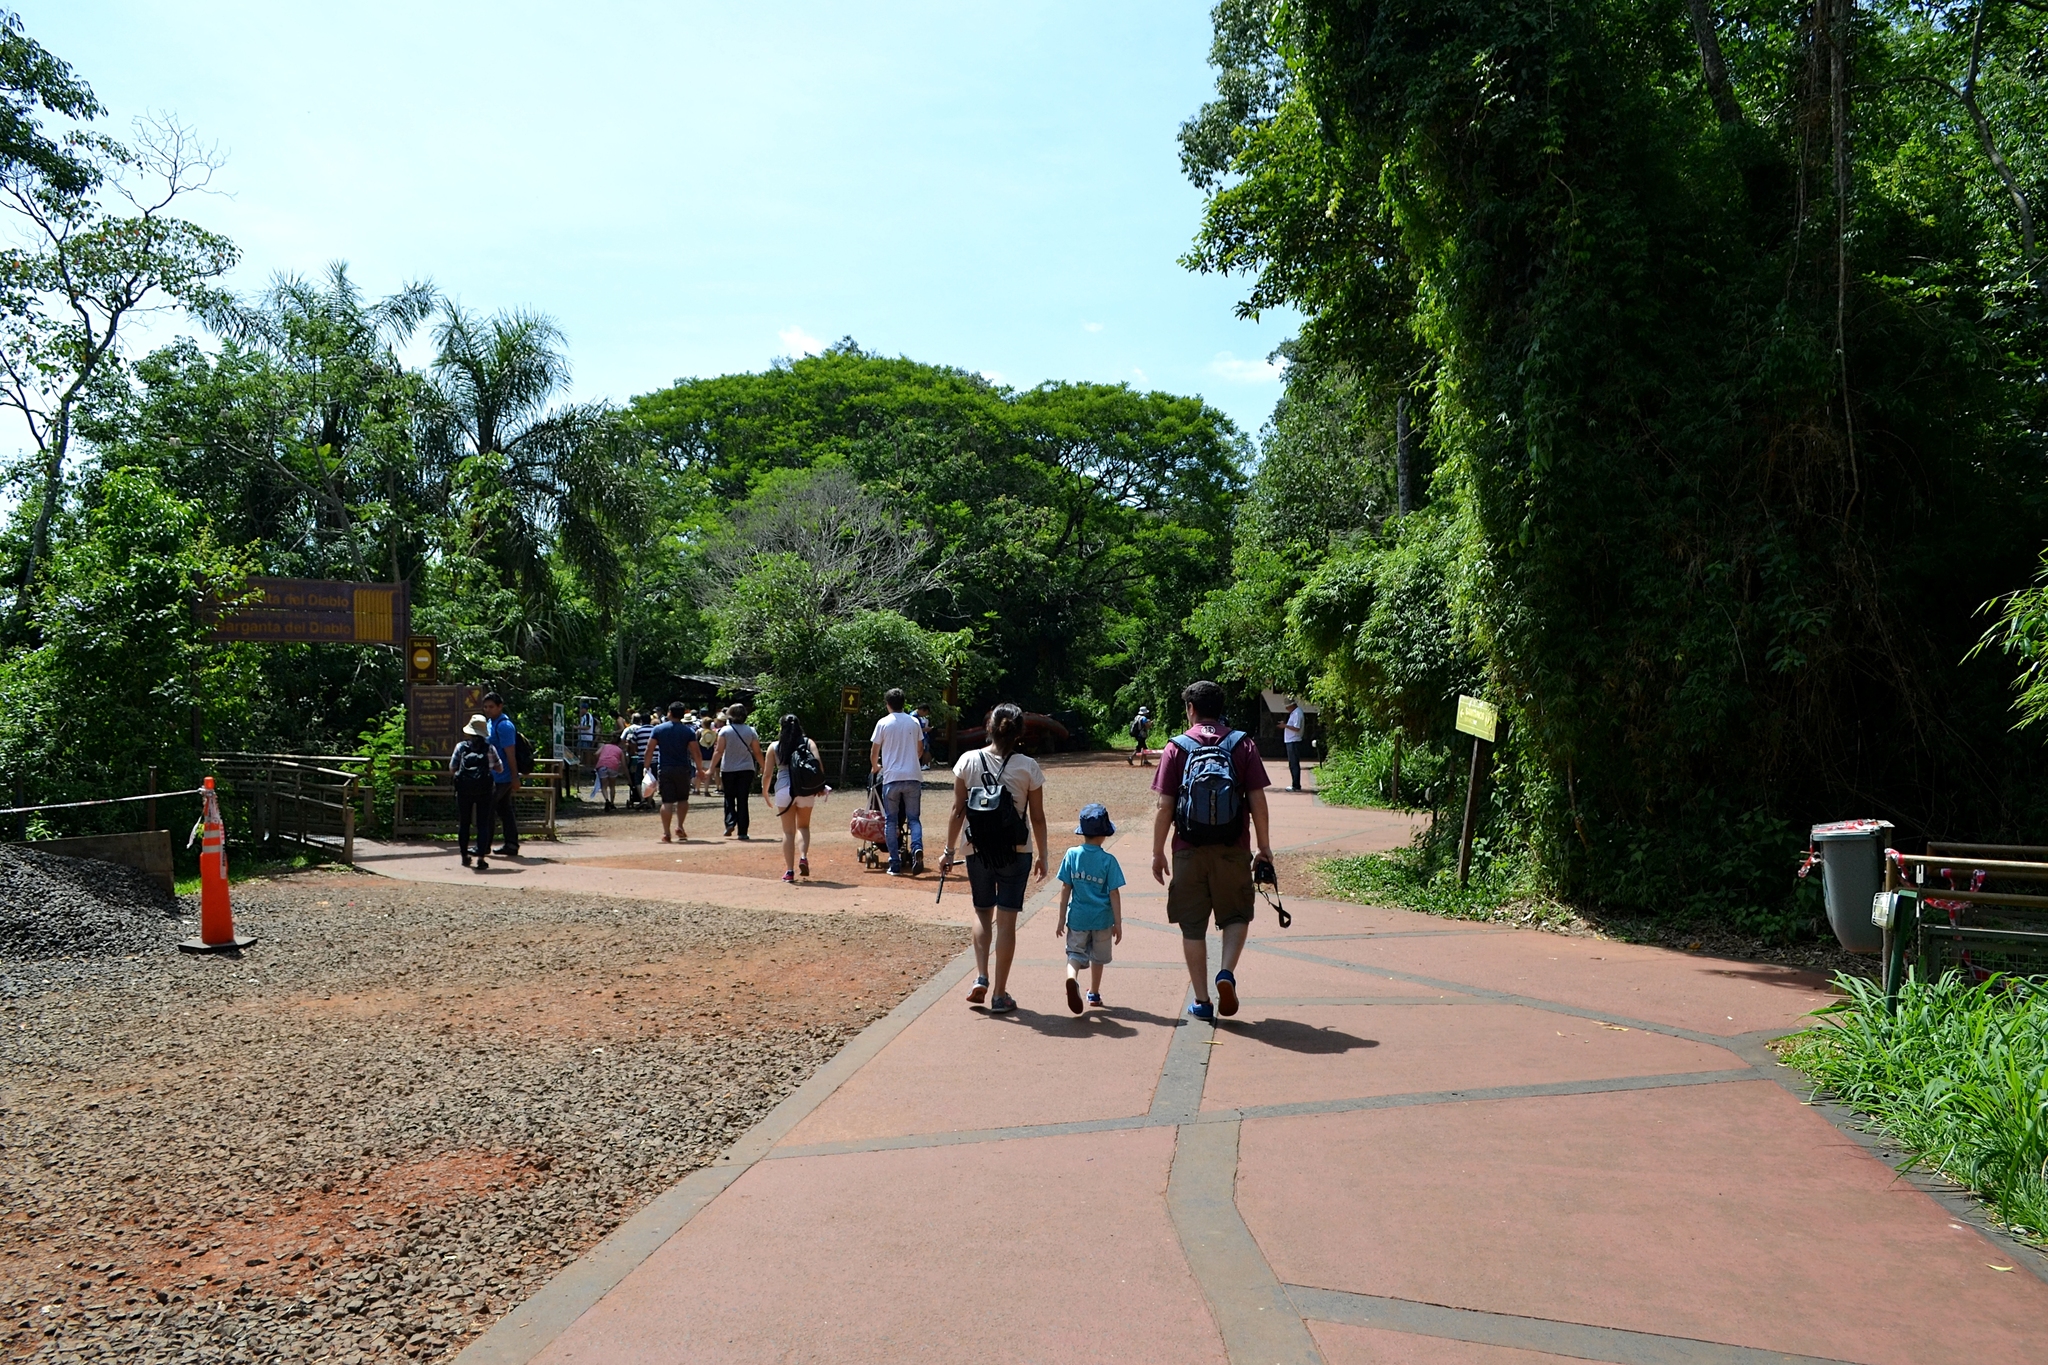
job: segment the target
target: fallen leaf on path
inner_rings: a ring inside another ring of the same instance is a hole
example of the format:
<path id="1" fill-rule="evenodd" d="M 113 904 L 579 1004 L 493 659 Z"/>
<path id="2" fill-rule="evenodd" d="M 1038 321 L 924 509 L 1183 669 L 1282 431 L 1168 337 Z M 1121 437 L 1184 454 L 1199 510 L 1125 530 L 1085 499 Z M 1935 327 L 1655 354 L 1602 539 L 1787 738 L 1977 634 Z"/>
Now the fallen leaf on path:
<path id="1" fill-rule="evenodd" d="M 1989 1265 L 1987 1262 L 1987 1268 L 2000 1272 L 2012 1272 L 2016 1267 L 2009 1266 Z"/>

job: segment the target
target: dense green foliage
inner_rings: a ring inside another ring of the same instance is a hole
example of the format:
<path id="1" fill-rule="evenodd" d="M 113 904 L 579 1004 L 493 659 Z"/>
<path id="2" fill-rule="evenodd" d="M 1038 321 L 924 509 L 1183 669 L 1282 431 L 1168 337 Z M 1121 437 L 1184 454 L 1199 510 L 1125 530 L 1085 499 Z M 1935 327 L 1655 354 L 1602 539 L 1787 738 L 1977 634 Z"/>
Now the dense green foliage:
<path id="1" fill-rule="evenodd" d="M 2041 744 L 2009 735 L 2005 670 L 1988 658 L 1967 662 L 1977 606 L 2023 580 L 2048 534 L 2042 264 L 2030 217 L 2048 173 L 2039 83 L 2048 15 L 2023 5 L 1785 3 L 1725 12 L 1664 0 L 1602 0 L 1589 4 L 1225 0 L 1216 10 L 1219 96 L 1183 130 L 1184 161 L 1210 199 L 1191 265 L 1251 275 L 1246 312 L 1290 303 L 1308 316 L 1288 387 L 1347 433 L 1319 455 L 1278 416 L 1266 446 L 1319 459 L 1329 478 L 1260 474 L 1284 505 L 1277 540 L 1241 535 L 1238 594 L 1291 623 L 1294 646 L 1256 658 L 1210 631 L 1245 673 L 1308 668 L 1340 731 L 1389 734 L 1446 758 L 1454 694 L 1474 690 L 1501 705 L 1507 731 L 1492 764 L 1488 845 L 1553 894 L 1634 913 L 1737 907 L 1753 925 L 1791 927 L 1789 857 L 1806 822 L 1855 814 L 1892 818 L 1906 835 L 2039 836 Z M 1418 429 L 1410 458 L 1429 475 L 1420 508 L 1332 507 L 1340 459 L 1365 460 L 1390 484 L 1391 430 L 1403 405 Z M 1462 779 L 1431 794 L 1440 810 L 1462 804 Z"/>
<path id="2" fill-rule="evenodd" d="M 1859 978 L 1841 977 L 1836 984 L 1848 997 L 1825 1010 L 1822 1024 L 1796 1036 L 1784 1059 L 1842 1102 L 1876 1118 L 1922 1164 L 1944 1173 L 1985 1197 L 2012 1228 L 2037 1240 L 2048 1234 L 2048 997 L 2019 983 L 2000 979 L 1974 986 L 1953 972 L 1934 984 L 1909 978 L 1893 1012 L 1875 984 Z"/>
<path id="3" fill-rule="evenodd" d="M 1233 504 L 1242 484 L 1243 443 L 1228 420 L 1197 400 L 1114 385 L 1052 384 L 1017 392 L 960 370 L 874 355 L 844 341 L 820 355 L 779 365 L 763 373 L 690 381 L 635 400 L 631 412 L 676 469 L 699 473 L 742 532 L 786 496 L 786 471 L 835 471 L 887 510 L 842 529 L 871 551 L 888 546 L 852 575 L 853 610 L 889 609 L 953 638 L 932 647 L 964 666 L 962 704 L 971 707 L 1005 695 L 1033 709 L 1068 712 L 1100 731 L 1103 717 L 1170 697 L 1204 662 L 1182 620 L 1225 575 Z M 815 572 L 844 579 L 845 542 L 793 534 L 783 526 L 777 552 L 807 559 Z M 720 647 L 734 660 L 754 657 L 762 627 L 727 618 Z"/>
<path id="4" fill-rule="evenodd" d="M 947 720 L 951 688 L 968 711 L 1003 696 L 1064 714 L 1083 736 L 1107 734 L 1141 700 L 1160 706 L 1203 662 L 1184 620 L 1225 575 L 1248 447 L 1227 419 L 1197 400 L 1091 383 L 1014 391 L 953 368 L 867 354 L 851 342 L 753 374 L 686 381 L 623 406 L 566 403 L 567 341 L 543 314 L 465 312 L 422 280 L 373 298 L 337 262 L 317 277 L 282 276 L 254 297 L 230 297 L 211 284 L 236 258 L 232 244 L 163 210 L 204 184 L 214 165 L 175 124 L 143 125 L 132 145 L 45 135 L 39 116 L 96 117 L 100 108 L 72 72 L 0 15 L 0 201 L 28 244 L 0 255 L 0 397 L 28 420 L 38 448 L 9 474 L 9 519 L 0 532 L 0 781 L 34 802 L 139 792 L 150 763 L 168 784 L 196 775 L 200 750 L 395 753 L 402 745 L 403 672 L 396 650 L 335 645 L 213 645 L 206 639 L 209 604 L 235 602 L 248 574 L 410 583 L 413 629 L 439 639 L 444 678 L 501 689 L 524 729 L 545 735 L 552 703 L 627 712 L 702 692 L 683 675 L 727 674 L 726 696 L 756 684 L 765 721 L 793 709 L 822 737 L 838 737 L 840 687 L 860 687 L 872 713 L 898 684 Z M 136 359 L 123 344 L 132 311 L 181 303 L 197 332 Z M 423 332 L 433 347 L 424 367 L 403 358 Z"/>

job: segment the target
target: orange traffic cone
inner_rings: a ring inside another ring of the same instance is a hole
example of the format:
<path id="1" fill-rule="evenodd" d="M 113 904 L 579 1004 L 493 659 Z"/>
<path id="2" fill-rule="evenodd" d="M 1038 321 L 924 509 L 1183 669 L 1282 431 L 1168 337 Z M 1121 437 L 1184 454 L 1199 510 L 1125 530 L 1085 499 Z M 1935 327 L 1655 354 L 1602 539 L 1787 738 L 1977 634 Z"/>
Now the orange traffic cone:
<path id="1" fill-rule="evenodd" d="M 201 913 L 199 937 L 179 942 L 179 950 L 189 952 L 231 952 L 255 944 L 255 938 L 235 936 L 227 875 L 224 831 L 213 777 L 206 777 L 203 782 L 201 823 L 203 827 L 200 862 L 201 874 Z"/>

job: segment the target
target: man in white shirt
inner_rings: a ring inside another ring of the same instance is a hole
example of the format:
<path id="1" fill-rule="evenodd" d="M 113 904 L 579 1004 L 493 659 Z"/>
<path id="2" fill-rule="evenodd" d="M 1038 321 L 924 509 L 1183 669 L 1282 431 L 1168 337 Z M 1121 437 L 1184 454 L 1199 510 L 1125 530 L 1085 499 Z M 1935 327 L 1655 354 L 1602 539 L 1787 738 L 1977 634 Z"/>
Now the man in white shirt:
<path id="1" fill-rule="evenodd" d="M 916 717 L 905 713 L 905 695 L 901 688 L 892 688 L 884 695 L 888 710 L 876 725 L 871 742 L 871 770 L 879 780 L 889 860 L 887 869 L 890 876 L 922 874 L 924 870 L 921 817 L 921 774 L 925 758 L 924 729 Z M 902 823 L 908 820 L 910 847 L 907 851 L 900 847 Z"/>
<path id="2" fill-rule="evenodd" d="M 1283 723 L 1283 740 L 1291 781 L 1290 791 L 1301 792 L 1301 762 L 1307 751 L 1305 740 L 1306 719 L 1304 710 L 1299 703 L 1298 698 L 1288 698 L 1289 710 Z"/>

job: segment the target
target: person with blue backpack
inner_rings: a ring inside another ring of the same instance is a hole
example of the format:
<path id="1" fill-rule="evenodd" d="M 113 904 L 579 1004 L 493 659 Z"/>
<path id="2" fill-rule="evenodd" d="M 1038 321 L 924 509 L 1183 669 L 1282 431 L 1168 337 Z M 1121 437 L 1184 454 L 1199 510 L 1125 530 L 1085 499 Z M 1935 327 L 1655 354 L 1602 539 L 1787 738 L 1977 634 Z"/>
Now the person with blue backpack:
<path id="1" fill-rule="evenodd" d="M 1154 825 L 1152 870 L 1155 880 L 1167 885 L 1167 916 L 1182 932 L 1184 955 L 1196 998 L 1187 1012 L 1199 1020 L 1236 1014 L 1239 1005 L 1234 971 L 1245 945 L 1255 908 L 1254 864 L 1272 862 L 1266 787 L 1271 783 L 1252 736 L 1230 728 L 1223 719 L 1225 695 L 1219 684 L 1202 679 L 1183 689 L 1188 729 L 1163 747 L 1152 786 L 1159 799 Z M 1207 969 L 1206 934 L 1212 916 L 1223 940 L 1213 1003 Z M 1166 850 L 1169 833 L 1173 842 L 1171 864 Z"/>

